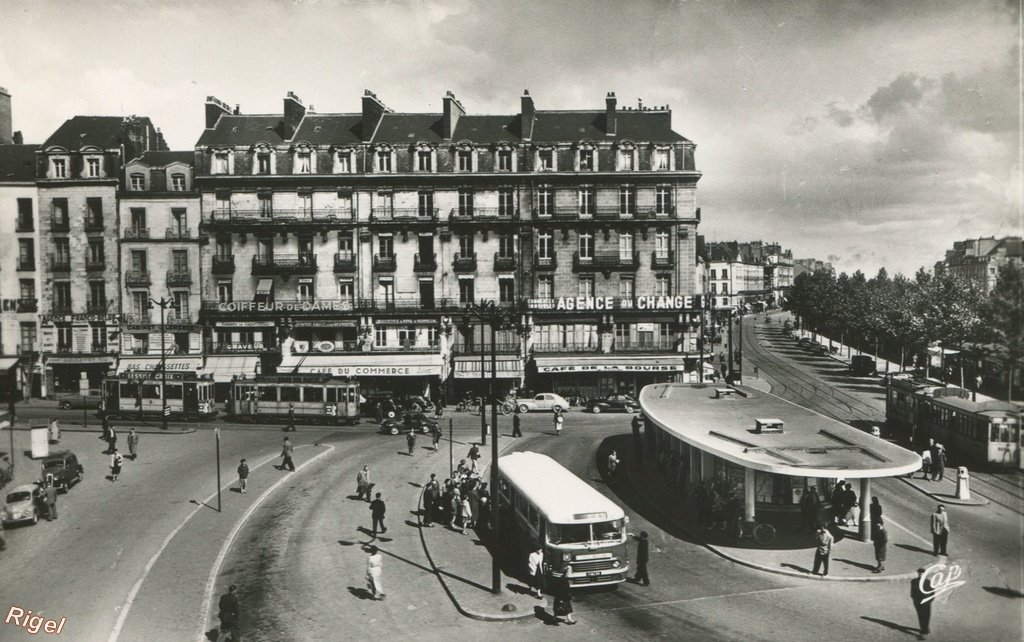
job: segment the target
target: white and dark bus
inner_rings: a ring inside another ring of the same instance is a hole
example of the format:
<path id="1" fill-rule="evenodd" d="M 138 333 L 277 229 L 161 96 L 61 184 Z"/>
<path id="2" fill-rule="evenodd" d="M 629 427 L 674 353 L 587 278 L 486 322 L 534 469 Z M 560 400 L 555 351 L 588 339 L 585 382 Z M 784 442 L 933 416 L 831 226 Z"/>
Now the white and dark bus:
<path id="1" fill-rule="evenodd" d="M 518 452 L 499 458 L 499 493 L 503 524 L 514 523 L 516 536 L 520 538 L 520 551 L 525 564 L 526 552 L 538 543 L 543 546 L 546 572 L 560 574 L 568 568 L 570 585 L 575 587 L 619 584 L 624 581 L 629 569 L 626 544 L 626 524 L 628 520 L 620 507 L 546 455 L 530 452 Z"/>

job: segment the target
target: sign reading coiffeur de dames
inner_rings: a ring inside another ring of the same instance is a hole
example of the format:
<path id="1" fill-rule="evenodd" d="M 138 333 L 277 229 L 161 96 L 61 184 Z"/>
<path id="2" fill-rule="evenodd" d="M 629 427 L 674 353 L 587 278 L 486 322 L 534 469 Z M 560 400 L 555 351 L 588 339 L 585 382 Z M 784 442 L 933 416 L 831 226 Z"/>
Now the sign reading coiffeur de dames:
<path id="1" fill-rule="evenodd" d="M 655 311 L 685 311 L 700 310 L 702 306 L 701 297 L 697 295 L 693 296 L 656 296 L 652 295 L 628 298 L 614 297 L 562 297 L 551 299 L 530 299 L 530 308 L 542 310 L 575 311 L 636 310 Z"/>

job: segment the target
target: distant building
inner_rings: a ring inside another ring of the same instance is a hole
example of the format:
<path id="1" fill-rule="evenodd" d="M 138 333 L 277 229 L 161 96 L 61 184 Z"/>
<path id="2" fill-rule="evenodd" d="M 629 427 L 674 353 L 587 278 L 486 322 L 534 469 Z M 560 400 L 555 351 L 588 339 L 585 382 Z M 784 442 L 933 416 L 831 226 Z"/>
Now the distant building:
<path id="1" fill-rule="evenodd" d="M 819 270 L 825 270 L 829 272 L 835 272 L 831 263 L 812 258 L 804 258 L 802 259 L 797 259 L 793 261 L 793 279 L 804 273 L 813 273 Z"/>
<path id="2" fill-rule="evenodd" d="M 997 239 L 991 236 L 954 242 L 952 249 L 946 251 L 945 259 L 935 264 L 936 271 L 944 270 L 957 275 L 977 285 L 985 295 L 989 294 L 995 286 L 1000 268 L 1004 265 L 1022 265 L 1022 237 L 1005 237 Z"/>
<path id="3" fill-rule="evenodd" d="M 724 309 L 749 310 L 764 305 L 766 297 L 763 257 L 755 258 L 751 251 L 751 245 L 733 241 L 714 243 L 707 245 L 708 297 L 714 309 Z"/>

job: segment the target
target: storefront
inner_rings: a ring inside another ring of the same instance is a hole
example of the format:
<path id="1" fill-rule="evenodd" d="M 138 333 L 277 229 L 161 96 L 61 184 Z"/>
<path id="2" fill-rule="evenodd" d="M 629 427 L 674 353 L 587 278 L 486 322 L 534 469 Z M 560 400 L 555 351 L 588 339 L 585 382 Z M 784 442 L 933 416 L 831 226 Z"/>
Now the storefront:
<path id="1" fill-rule="evenodd" d="M 0 400 L 18 400 L 22 398 L 22 384 L 18 365 L 19 357 L 0 357 Z"/>
<path id="2" fill-rule="evenodd" d="M 601 354 L 585 355 L 575 354 L 571 355 L 545 355 L 535 357 L 533 364 L 533 382 L 528 384 L 531 390 L 548 391 L 592 397 L 599 397 L 615 393 L 637 394 L 645 385 L 682 380 L 686 373 L 696 371 L 695 358 L 684 355 L 621 355 Z"/>
<path id="3" fill-rule="evenodd" d="M 261 357 L 257 355 L 215 355 L 206 357 L 204 365 L 200 374 L 212 376 L 214 383 L 214 399 L 218 402 L 228 401 L 230 397 L 231 381 L 236 377 L 251 377 L 261 373 Z"/>
<path id="4" fill-rule="evenodd" d="M 452 393 L 448 398 L 456 401 L 462 398 L 465 394 L 482 395 L 488 391 L 492 377 L 492 367 L 490 354 L 485 354 L 482 366 L 479 354 L 454 357 L 454 370 L 452 384 Z M 495 379 L 496 383 L 496 395 L 500 398 L 522 387 L 524 375 L 522 359 L 517 355 L 496 355 Z"/>
<path id="5" fill-rule="evenodd" d="M 360 382 L 363 393 L 385 391 L 397 394 L 413 394 L 435 399 L 445 378 L 444 360 L 439 352 L 423 353 L 396 352 L 365 352 L 345 354 L 286 354 L 277 370 L 277 374 L 323 374 L 354 379 Z"/>
<path id="6" fill-rule="evenodd" d="M 79 395 L 84 390 L 88 390 L 90 396 L 98 396 L 104 378 L 113 370 L 115 358 L 111 356 L 62 356 L 51 356 L 45 361 L 44 368 L 47 394 L 51 398 L 72 394 Z"/>

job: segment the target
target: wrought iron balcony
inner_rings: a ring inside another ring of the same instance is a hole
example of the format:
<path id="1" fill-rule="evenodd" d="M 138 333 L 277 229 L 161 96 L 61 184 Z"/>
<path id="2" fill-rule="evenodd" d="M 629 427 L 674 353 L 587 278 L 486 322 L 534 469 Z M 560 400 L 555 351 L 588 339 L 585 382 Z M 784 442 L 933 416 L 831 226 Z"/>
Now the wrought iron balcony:
<path id="1" fill-rule="evenodd" d="M 352 221 L 354 217 L 352 209 L 322 209 L 217 209 L 210 212 L 207 224 L 219 227 L 248 227 L 294 225 L 320 225 Z"/>
<path id="2" fill-rule="evenodd" d="M 548 256 L 542 256 L 538 254 L 534 254 L 534 266 L 536 270 L 554 270 L 557 266 L 557 254 L 553 252 Z"/>
<path id="3" fill-rule="evenodd" d="M 61 216 L 55 215 L 51 215 L 51 232 L 68 232 L 70 229 L 70 225 L 69 218 L 65 215 Z"/>
<path id="4" fill-rule="evenodd" d="M 151 276 L 148 271 L 130 270 L 125 273 L 125 284 L 128 286 L 149 286 L 151 283 Z"/>
<path id="5" fill-rule="evenodd" d="M 473 254 L 464 255 L 460 253 L 455 254 L 453 262 L 453 268 L 455 272 L 475 272 L 477 268 L 476 252 L 472 253 Z"/>
<path id="6" fill-rule="evenodd" d="M 16 312 L 37 312 L 38 308 L 38 300 L 35 298 L 18 298 L 16 306 Z"/>
<path id="7" fill-rule="evenodd" d="M 102 232 L 104 229 L 104 222 L 102 218 L 90 217 L 86 219 L 84 227 L 86 232 Z"/>
<path id="8" fill-rule="evenodd" d="M 70 272 L 70 257 L 64 256 L 51 256 L 50 268 L 52 272 Z"/>
<path id="9" fill-rule="evenodd" d="M 374 208 L 371 212 L 371 221 L 376 222 L 403 222 L 426 221 L 436 221 L 438 218 L 439 208 L 413 207 L 415 208 Z"/>
<path id="10" fill-rule="evenodd" d="M 34 256 L 25 257 L 19 256 L 17 266 L 17 270 L 22 271 L 33 271 L 36 269 L 35 260 Z"/>
<path id="11" fill-rule="evenodd" d="M 393 254 L 375 254 L 373 260 L 373 268 L 375 272 L 394 272 L 396 269 L 396 256 Z"/>
<path id="12" fill-rule="evenodd" d="M 677 345 L 676 340 L 640 341 L 636 341 L 620 340 L 616 339 L 613 344 L 612 348 L 613 352 L 618 352 L 622 353 L 629 352 L 675 352 Z"/>
<path id="13" fill-rule="evenodd" d="M 89 314 L 105 314 L 108 310 L 108 302 L 105 300 L 94 301 L 96 300 L 87 300 L 86 307 L 86 312 Z"/>
<path id="14" fill-rule="evenodd" d="M 494 271 L 511 271 L 515 269 L 516 265 L 516 258 L 514 255 L 510 256 L 503 256 L 499 253 L 495 253 L 494 258 Z"/>
<path id="15" fill-rule="evenodd" d="M 86 263 L 86 270 L 90 272 L 98 272 L 106 270 L 107 265 L 105 260 L 97 261 L 88 259 Z"/>
<path id="16" fill-rule="evenodd" d="M 534 353 L 545 353 L 598 352 L 600 348 L 596 341 L 592 343 L 534 343 L 531 348 Z"/>
<path id="17" fill-rule="evenodd" d="M 490 355 L 492 344 L 488 343 L 469 345 L 457 345 L 453 346 L 453 355 L 480 355 L 482 350 L 484 355 Z M 514 342 L 497 342 L 494 344 L 495 354 L 507 355 L 512 354 L 519 354 L 521 346 L 520 342 L 516 341 Z"/>
<path id="18" fill-rule="evenodd" d="M 252 260 L 252 275 L 307 274 L 311 275 L 317 272 L 316 256 L 311 253 L 302 253 L 298 254 L 279 254 L 259 256 L 254 256 Z"/>
<path id="19" fill-rule="evenodd" d="M 464 222 L 477 221 L 482 222 L 495 221 L 497 222 L 514 220 L 517 209 L 513 207 L 490 207 L 486 208 L 474 207 L 457 207 L 450 210 L 449 219 L 454 222 Z"/>
<path id="20" fill-rule="evenodd" d="M 234 256 L 213 256 L 211 270 L 213 274 L 218 275 L 229 274 L 233 274 L 235 270 L 234 260 Z"/>
<path id="21" fill-rule="evenodd" d="M 346 251 L 344 252 L 339 252 L 334 255 L 334 272 L 352 272 L 356 270 L 356 259 L 355 254 L 351 251 Z"/>
<path id="22" fill-rule="evenodd" d="M 186 228 L 168 227 L 166 229 L 164 238 L 170 240 L 189 240 L 195 238 L 191 230 Z"/>
<path id="23" fill-rule="evenodd" d="M 70 302 L 54 302 L 51 307 L 52 309 L 52 314 L 57 315 L 67 315 L 72 313 L 72 307 Z"/>
<path id="24" fill-rule="evenodd" d="M 432 272 L 436 270 L 437 266 L 436 257 L 436 253 L 422 254 L 417 253 L 414 257 L 414 272 Z"/>
<path id="25" fill-rule="evenodd" d="M 674 267 L 674 255 L 672 251 L 654 251 L 652 253 L 651 264 L 652 268 L 670 268 Z"/>
<path id="26" fill-rule="evenodd" d="M 628 255 L 619 254 L 595 255 L 591 257 L 581 257 L 577 251 L 573 258 L 573 268 L 577 271 L 625 270 L 634 270 L 638 268 L 639 264 L 638 252 L 633 252 Z"/>
<path id="27" fill-rule="evenodd" d="M 184 268 L 186 269 L 176 269 L 168 270 L 166 274 L 166 286 L 188 286 L 192 284 L 192 275 L 190 269 Z"/>
<path id="28" fill-rule="evenodd" d="M 375 299 L 367 298 L 358 299 L 356 303 L 356 310 L 369 312 L 374 311 L 397 311 L 434 310 L 453 310 L 459 307 L 457 300 L 446 298 L 434 298 L 424 299 L 420 297 L 400 297 L 396 298 L 379 298 Z"/>
<path id="29" fill-rule="evenodd" d="M 150 231 L 148 227 L 131 226 L 124 229 L 123 236 L 122 238 L 126 240 L 146 240 L 150 239 Z"/>

